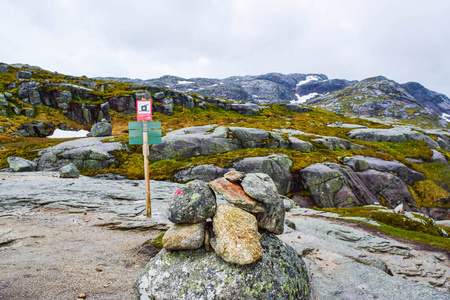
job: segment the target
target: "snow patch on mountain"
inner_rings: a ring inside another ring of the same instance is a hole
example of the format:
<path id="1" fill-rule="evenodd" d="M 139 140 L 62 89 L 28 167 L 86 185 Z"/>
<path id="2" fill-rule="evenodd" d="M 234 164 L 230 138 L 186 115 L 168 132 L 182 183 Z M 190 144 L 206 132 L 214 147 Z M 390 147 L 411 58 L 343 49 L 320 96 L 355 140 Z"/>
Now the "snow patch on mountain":
<path id="1" fill-rule="evenodd" d="M 177 85 L 178 84 L 180 85 L 183 84 L 192 84 L 195 82 L 191 81 L 178 81 Z"/>
<path id="2" fill-rule="evenodd" d="M 297 100 L 292 100 L 291 103 L 295 104 L 299 104 L 304 103 L 308 100 L 317 96 L 321 94 L 319 94 L 314 92 L 307 95 L 301 96 L 299 94 L 295 94 L 295 95 L 297 98 Z"/>
<path id="3" fill-rule="evenodd" d="M 442 117 L 442 119 L 448 122 L 450 122 L 450 115 L 445 113 L 443 113 L 441 117 Z"/>
<path id="4" fill-rule="evenodd" d="M 310 75 L 308 76 L 307 76 L 305 80 L 298 82 L 296 86 L 300 86 L 312 81 L 319 81 L 323 80 L 319 77 L 314 75 Z"/>

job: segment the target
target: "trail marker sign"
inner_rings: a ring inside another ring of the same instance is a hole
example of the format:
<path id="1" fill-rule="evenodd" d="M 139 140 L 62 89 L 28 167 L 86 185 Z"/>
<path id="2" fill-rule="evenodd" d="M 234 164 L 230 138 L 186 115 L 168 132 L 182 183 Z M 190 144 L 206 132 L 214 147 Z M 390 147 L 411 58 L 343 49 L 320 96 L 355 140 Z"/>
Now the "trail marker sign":
<path id="1" fill-rule="evenodd" d="M 152 121 L 152 100 L 150 99 L 143 99 L 141 100 L 137 100 L 136 104 L 137 114 L 137 121 Z"/>
<path id="2" fill-rule="evenodd" d="M 149 149 L 149 144 L 161 144 L 162 141 L 161 136 L 161 122 L 152 122 L 143 121 L 139 122 L 132 122 L 128 123 L 129 133 L 129 145 L 143 145 L 144 167 L 145 185 L 145 189 L 147 209 L 147 217 L 151 217 L 151 207 L 150 192 L 149 169 L 148 161 Z M 149 106 L 151 111 L 151 103 Z M 139 112 L 139 106 L 138 109 Z M 151 119 L 151 113 L 150 116 Z"/>

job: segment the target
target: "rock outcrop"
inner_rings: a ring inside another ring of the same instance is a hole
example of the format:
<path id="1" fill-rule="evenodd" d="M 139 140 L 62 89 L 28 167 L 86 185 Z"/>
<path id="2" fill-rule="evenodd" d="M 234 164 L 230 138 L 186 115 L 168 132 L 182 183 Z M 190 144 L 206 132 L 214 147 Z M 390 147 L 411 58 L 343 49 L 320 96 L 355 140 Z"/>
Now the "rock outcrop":
<path id="1" fill-rule="evenodd" d="M 253 148 L 287 148 L 290 144 L 279 133 L 271 132 L 260 129 L 236 127 L 219 127 L 215 125 L 205 125 L 207 126 L 190 127 L 170 132 L 163 137 L 161 144 L 152 145 L 149 156 L 153 161 L 172 159 L 176 157 L 187 158 L 198 156 L 203 156 L 223 153 L 240 149 Z"/>
<path id="2" fill-rule="evenodd" d="M 356 156 L 344 158 L 344 162 L 347 166 L 332 163 L 314 164 L 302 169 L 299 173 L 303 185 L 311 194 L 311 196 L 318 207 L 350 207 L 366 205 L 385 202 L 385 205 L 393 208 L 402 203 L 407 211 L 419 211 L 418 207 L 410 193 L 407 184 L 412 184 L 414 181 L 426 179 L 423 174 L 412 170 L 397 161 L 385 161 L 377 158 Z"/>
<path id="3" fill-rule="evenodd" d="M 56 171 L 67 164 L 72 163 L 79 169 L 100 169 L 108 167 L 111 163 L 115 162 L 114 156 L 109 152 L 126 149 L 126 146 L 120 142 L 113 142 L 103 143 L 101 137 L 86 138 L 79 139 L 62 143 L 55 146 L 44 149 L 39 152 L 38 167 L 38 171 Z"/>
<path id="4" fill-rule="evenodd" d="M 213 252 L 208 252 L 204 249 L 176 251 L 161 250 L 148 264 L 142 274 L 137 280 L 134 286 L 138 299 L 266 299 L 312 299 L 309 284 L 309 276 L 305 265 L 301 258 L 292 248 L 269 233 L 263 233 L 260 241 L 263 258 L 250 265 L 240 265 L 227 263 Z"/>

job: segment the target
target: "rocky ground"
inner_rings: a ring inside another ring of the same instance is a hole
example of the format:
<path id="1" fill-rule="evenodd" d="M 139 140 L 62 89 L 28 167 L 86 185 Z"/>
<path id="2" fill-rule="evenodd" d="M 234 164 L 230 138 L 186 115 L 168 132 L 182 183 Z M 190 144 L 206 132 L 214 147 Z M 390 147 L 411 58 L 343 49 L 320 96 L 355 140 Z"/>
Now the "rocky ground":
<path id="1" fill-rule="evenodd" d="M 154 249 L 142 245 L 168 228 L 169 222 L 165 216 L 168 200 L 180 185 L 169 182 L 151 182 L 153 218 L 149 220 L 142 215 L 145 210 L 143 181 L 94 179 L 83 176 L 77 179 L 60 179 L 52 172 L 34 172 L 30 173 L 0 173 L 0 299 L 76 299 L 80 293 L 85 293 L 88 299 L 134 299 L 132 285 L 152 255 Z M 330 219 L 307 209 L 293 208 L 285 217 L 291 221 L 280 238 L 291 245 L 302 256 L 309 268 L 315 299 L 449 299 L 450 252 L 441 249 L 395 240 L 369 227 Z"/>

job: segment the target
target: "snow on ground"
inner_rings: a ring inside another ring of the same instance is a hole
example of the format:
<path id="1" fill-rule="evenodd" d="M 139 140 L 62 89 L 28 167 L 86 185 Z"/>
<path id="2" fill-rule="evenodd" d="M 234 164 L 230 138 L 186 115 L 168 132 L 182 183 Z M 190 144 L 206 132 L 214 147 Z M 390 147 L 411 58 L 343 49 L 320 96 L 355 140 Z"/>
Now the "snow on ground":
<path id="1" fill-rule="evenodd" d="M 298 95 L 300 94 L 295 94 L 297 98 L 297 100 L 290 101 L 292 102 L 290 103 L 297 104 L 304 103 L 308 100 L 320 94 L 316 93 L 310 93 L 310 94 L 302 96 Z"/>
<path id="2" fill-rule="evenodd" d="M 69 138 L 86 137 L 86 135 L 90 132 L 85 130 L 73 131 L 68 131 L 57 129 L 56 129 L 53 134 L 53 135 L 46 137 L 49 138 Z"/>
<path id="3" fill-rule="evenodd" d="M 442 115 L 442 119 L 443 119 L 448 122 L 450 122 L 450 115 L 448 114 L 443 113 Z"/>
<path id="4" fill-rule="evenodd" d="M 191 84 L 195 82 L 190 81 L 178 81 L 178 83 L 179 85 L 184 84 Z"/>
<path id="5" fill-rule="evenodd" d="M 320 81 L 321 79 L 320 77 L 312 75 L 308 75 L 310 76 L 307 76 L 305 80 L 298 82 L 296 86 L 299 86 L 307 83 L 311 81 Z"/>

